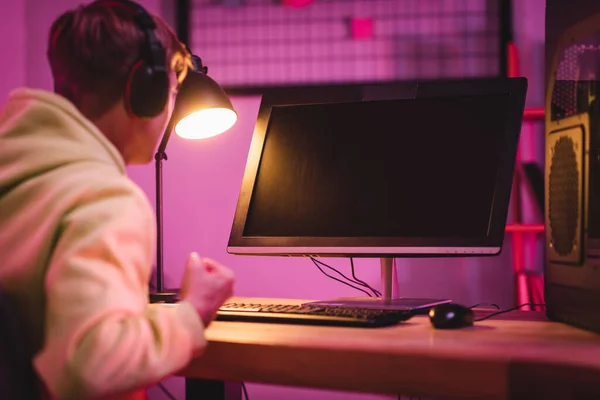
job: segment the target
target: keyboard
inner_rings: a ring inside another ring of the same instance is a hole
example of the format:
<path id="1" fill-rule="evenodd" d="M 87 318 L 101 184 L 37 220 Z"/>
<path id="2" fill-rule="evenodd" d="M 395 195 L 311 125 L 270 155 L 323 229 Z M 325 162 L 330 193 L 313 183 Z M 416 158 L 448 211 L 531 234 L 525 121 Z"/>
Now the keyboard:
<path id="1" fill-rule="evenodd" d="M 306 305 L 263 304 L 227 303 L 221 306 L 217 313 L 216 321 L 252 322 L 311 325 L 341 326 L 350 327 L 380 327 L 394 325 L 407 320 L 414 315 L 409 311 L 384 310 Z"/>

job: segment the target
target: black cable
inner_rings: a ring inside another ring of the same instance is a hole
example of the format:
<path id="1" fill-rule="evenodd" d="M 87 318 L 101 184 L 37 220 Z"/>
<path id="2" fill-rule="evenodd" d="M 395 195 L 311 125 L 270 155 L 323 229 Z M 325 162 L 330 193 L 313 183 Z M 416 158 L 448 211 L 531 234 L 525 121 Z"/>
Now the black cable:
<path id="1" fill-rule="evenodd" d="M 361 280 L 356 277 L 354 268 L 353 257 L 350 258 L 351 264 L 351 268 L 352 278 L 350 278 L 346 275 L 335 268 L 317 259 L 313 259 L 319 264 L 328 268 L 332 270 L 349 282 L 367 289 L 371 291 L 375 297 L 381 297 L 381 293 L 377 290 L 372 287 L 367 283 Z M 367 294 L 372 297 L 368 292 Z"/>
<path id="2" fill-rule="evenodd" d="M 356 277 L 354 264 L 352 256 L 351 258 L 350 256 L 352 279 L 347 276 L 335 268 L 321 261 L 311 257 L 313 263 L 317 263 L 332 270 L 352 284 L 356 284 L 363 287 L 368 289 L 377 297 L 381 297 L 381 293 L 375 289 L 367 283 Z M 371 297 L 373 297 L 369 294 L 359 288 L 352 286 L 350 286 L 356 289 L 364 292 Z M 339 279 L 334 278 L 325 273 L 326 277 L 327 276 L 338 281 Z M 349 283 L 341 282 L 347 285 Z"/>
<path id="3" fill-rule="evenodd" d="M 245 400 L 249 400 L 249 398 L 246 386 L 244 382 L 241 382 L 241 385 L 243 392 Z"/>
<path id="4" fill-rule="evenodd" d="M 311 257 L 313 261 L 332 270 L 352 284 L 356 284 L 372 291 L 375 296 L 381 296 L 381 293 L 362 280 L 358 279 L 355 275 L 353 260 L 353 258 L 350 258 L 351 264 L 351 268 L 353 279 L 350 278 L 341 272 L 337 269 L 317 259 Z"/>
<path id="5" fill-rule="evenodd" d="M 535 307 L 539 306 L 542 307 L 546 307 L 546 305 L 544 304 L 526 303 L 518 306 L 492 313 L 484 317 L 479 318 L 474 320 L 476 321 L 476 322 L 485 320 L 501 314 L 508 313 L 506 312 L 514 311 L 526 306 L 530 306 Z"/>
<path id="6" fill-rule="evenodd" d="M 354 289 L 361 291 L 370 297 L 372 297 L 371 293 L 370 293 L 363 289 L 347 282 L 356 283 L 355 282 L 336 269 L 322 262 L 311 257 L 311 260 L 324 275 L 330 278 L 348 286 Z M 328 274 L 319 266 L 321 265 L 332 270 L 344 278 L 348 281 L 346 282 Z"/>
<path id="7" fill-rule="evenodd" d="M 375 289 L 365 282 L 357 278 L 355 274 L 355 268 L 354 264 L 353 257 L 350 257 L 351 269 L 351 273 L 354 280 L 356 282 L 367 288 L 372 291 L 375 296 L 380 297 L 381 297 L 381 293 L 379 291 Z"/>
<path id="8" fill-rule="evenodd" d="M 321 268 L 319 264 L 320 264 L 334 271 L 349 281 L 352 282 L 352 280 L 333 267 L 328 266 L 328 265 L 317 260 L 312 257 L 310 257 L 311 260 L 320 271 L 326 276 L 330 278 L 348 286 L 354 289 L 361 291 L 367 295 L 367 296 L 372 297 L 372 294 L 361 288 L 344 281 L 328 274 Z"/>
<path id="9" fill-rule="evenodd" d="M 488 302 L 481 302 L 483 303 L 479 303 L 468 308 L 474 308 L 482 306 L 491 306 L 499 310 L 501 309 L 497 304 Z"/>
<path id="10" fill-rule="evenodd" d="M 158 386 L 165 395 L 171 400 L 177 400 L 163 385 L 160 381 L 158 384 Z"/>

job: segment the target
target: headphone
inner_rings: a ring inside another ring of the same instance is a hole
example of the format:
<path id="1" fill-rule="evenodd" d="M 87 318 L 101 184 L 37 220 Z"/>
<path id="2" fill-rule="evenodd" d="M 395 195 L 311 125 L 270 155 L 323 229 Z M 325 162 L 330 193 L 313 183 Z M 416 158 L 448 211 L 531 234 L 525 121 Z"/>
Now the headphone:
<path id="1" fill-rule="evenodd" d="M 167 102 L 170 89 L 169 74 L 167 66 L 166 52 L 155 32 L 157 27 L 153 18 L 141 5 L 130 0 L 97 0 L 93 5 L 104 5 L 110 7 L 124 7 L 132 12 L 135 23 L 143 32 L 145 36 L 145 45 L 141 51 L 142 57 L 134 64 L 129 72 L 124 93 L 124 101 L 127 111 L 140 118 L 153 118 L 162 112 Z"/>

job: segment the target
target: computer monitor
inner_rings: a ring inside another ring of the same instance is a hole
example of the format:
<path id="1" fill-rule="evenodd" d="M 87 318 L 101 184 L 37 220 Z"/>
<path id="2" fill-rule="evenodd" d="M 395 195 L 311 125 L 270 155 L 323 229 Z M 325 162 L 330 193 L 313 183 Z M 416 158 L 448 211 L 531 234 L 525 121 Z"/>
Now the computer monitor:
<path id="1" fill-rule="evenodd" d="M 384 294 L 380 300 L 354 299 L 343 303 L 337 299 L 328 304 L 406 309 L 428 307 L 448 299 L 391 299 L 392 258 L 398 257 L 482 256 L 499 254 L 502 247 L 527 86 L 524 77 L 478 84 L 470 82 L 461 88 L 460 82 L 444 83 L 437 88 L 431 82 L 421 98 L 283 105 L 266 104 L 267 111 L 260 114 L 254 132 L 227 250 L 231 254 L 256 255 L 331 257 L 376 257 L 381 259 Z"/>

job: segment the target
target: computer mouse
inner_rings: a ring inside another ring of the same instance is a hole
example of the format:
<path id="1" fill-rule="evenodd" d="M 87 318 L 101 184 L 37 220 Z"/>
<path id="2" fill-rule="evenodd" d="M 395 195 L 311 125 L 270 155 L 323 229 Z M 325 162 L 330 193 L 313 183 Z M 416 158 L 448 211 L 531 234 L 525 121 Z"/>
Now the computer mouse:
<path id="1" fill-rule="evenodd" d="M 472 326 L 474 322 L 474 312 L 470 308 L 456 303 L 445 303 L 432 307 L 429 312 L 430 323 L 437 329 L 455 329 L 465 327 Z"/>

